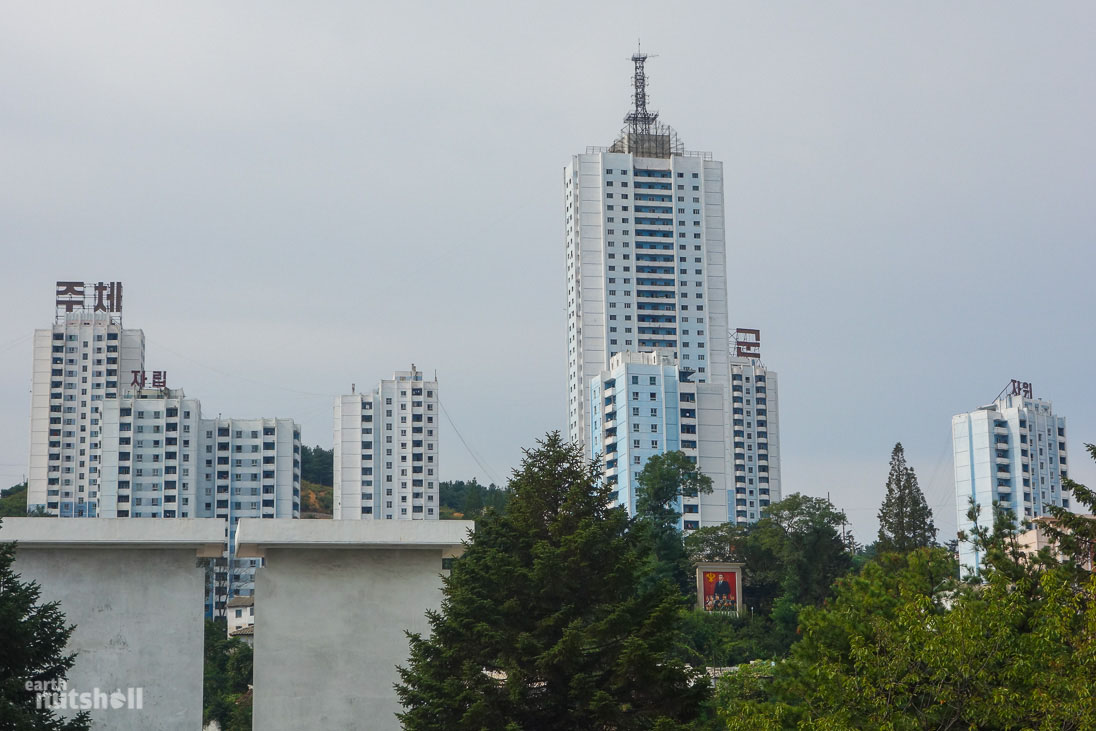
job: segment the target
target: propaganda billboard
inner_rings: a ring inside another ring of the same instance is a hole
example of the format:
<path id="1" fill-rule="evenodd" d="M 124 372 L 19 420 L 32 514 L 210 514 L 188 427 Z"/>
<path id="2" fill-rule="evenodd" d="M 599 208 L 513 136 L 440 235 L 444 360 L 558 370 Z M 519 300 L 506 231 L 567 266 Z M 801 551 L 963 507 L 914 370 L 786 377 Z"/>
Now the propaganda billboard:
<path id="1" fill-rule="evenodd" d="M 697 566 L 697 580 L 698 608 L 711 612 L 732 612 L 737 613 L 741 604 L 741 572 L 742 564 L 734 563 L 702 563 Z"/>

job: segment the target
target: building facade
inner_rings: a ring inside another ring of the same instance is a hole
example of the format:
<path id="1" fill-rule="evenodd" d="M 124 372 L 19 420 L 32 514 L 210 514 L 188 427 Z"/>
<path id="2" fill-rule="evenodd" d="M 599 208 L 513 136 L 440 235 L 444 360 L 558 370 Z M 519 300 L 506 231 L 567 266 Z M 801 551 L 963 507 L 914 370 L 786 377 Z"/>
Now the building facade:
<path id="1" fill-rule="evenodd" d="M 613 145 L 574 156 L 564 172 L 568 374 L 567 419 L 569 439 L 584 444 L 588 458 L 602 454 L 606 478 L 617 487 L 618 499 L 634 512 L 636 474 L 651 455 L 681 448 L 713 482 L 716 494 L 698 504 L 682 504 L 684 530 L 731 521 L 741 524 L 755 523 L 770 504 L 781 499 L 777 377 L 759 361 L 760 331 L 738 329 L 732 345 L 728 328 L 727 254 L 725 233 L 722 165 L 708 153 L 687 152 L 674 132 L 646 108 L 645 54 L 635 54 L 634 108 L 625 118 L 626 126 Z M 641 406 L 630 403 L 636 384 L 639 388 Z"/>
<path id="2" fill-rule="evenodd" d="M 168 387 L 166 371 L 145 371 L 144 332 L 122 327 L 122 283 L 57 282 L 55 321 L 51 328 L 34 332 L 28 511 L 66 517 L 142 518 L 147 519 L 222 518 L 227 521 L 225 554 L 210 568 L 207 614 L 223 614 L 228 597 L 252 594 L 255 559 L 234 561 L 232 539 L 239 518 L 297 518 L 300 514 L 300 427 L 290 419 L 203 419 L 199 400 L 187 397 L 182 389 Z"/>
<path id="3" fill-rule="evenodd" d="M 214 419 L 201 419 L 199 428 L 201 465 L 199 505 L 201 517 L 215 517 L 227 520 L 226 535 L 227 547 L 223 558 L 215 562 L 210 578 L 211 586 L 206 611 L 214 616 L 222 616 L 231 597 L 254 595 L 254 572 L 260 564 L 260 559 L 235 557 L 235 534 L 240 518 L 300 518 L 301 451 L 300 426 L 289 418 L 265 418 L 243 419 L 218 417 Z"/>
<path id="4" fill-rule="evenodd" d="M 590 381 L 590 412 L 589 439 L 593 453 L 601 455 L 604 480 L 614 488 L 614 498 L 635 516 L 638 478 L 650 457 L 672 451 L 681 451 L 712 481 L 713 493 L 681 498 L 676 507 L 681 516 L 680 529 L 689 530 L 728 522 L 729 434 L 727 388 L 720 384 L 695 382 L 696 372 L 681 369 L 669 349 L 641 353 L 624 351 L 613 355 L 609 367 Z"/>
<path id="5" fill-rule="evenodd" d="M 593 457 L 589 383 L 610 367 L 612 356 L 622 352 L 650 352 L 657 348 L 670 352 L 684 370 L 695 372 L 692 382 L 728 384 L 728 323 L 722 163 L 712 160 L 710 153 L 686 152 L 672 129 L 658 122 L 656 113 L 647 111 L 643 54 L 635 54 L 635 109 L 624 118 L 627 125 L 613 145 L 573 156 L 564 170 L 565 265 L 567 300 L 567 422 L 569 439 L 585 444 L 587 455 Z"/>
<path id="6" fill-rule="evenodd" d="M 1022 384 L 1027 390 L 1005 395 L 990 405 L 952 417 L 952 429 L 958 530 L 968 537 L 975 524 L 968 515 L 972 499 L 978 507 L 977 521 L 980 526 L 992 527 L 994 506 L 1010 511 L 1018 522 L 1044 516 L 1051 505 L 1071 509 L 1071 495 L 1061 481 L 1068 476 L 1065 417 L 1054 415 L 1051 402 L 1031 397 L 1030 384 Z M 959 542 L 960 565 L 965 569 L 977 571 L 981 560 L 978 552 L 968 539 Z"/>
<path id="7" fill-rule="evenodd" d="M 253 628 L 255 620 L 254 613 L 254 599 L 253 595 L 233 597 L 229 600 L 226 607 L 227 633 L 230 638 L 238 631 L 249 627 Z M 243 636 L 242 639 L 251 644 L 252 636 Z"/>
<path id="8" fill-rule="evenodd" d="M 139 330 L 122 327 L 122 283 L 57 282 L 56 311 L 53 327 L 34 332 L 30 451 L 28 479 L 28 509 L 64 517 L 94 517 L 100 514 L 102 451 L 102 423 L 107 405 L 119 397 L 124 386 L 129 386 L 131 373 L 144 373 L 144 333 Z"/>
<path id="9" fill-rule="evenodd" d="M 99 517 L 176 518 L 211 516 L 201 509 L 199 482 L 200 433 L 201 405 L 197 399 L 187 398 L 182 389 L 124 389 L 121 397 L 105 402 L 100 431 L 100 481 L 98 495 Z"/>
<path id="10" fill-rule="evenodd" d="M 338 519 L 405 520 L 432 520 L 440 518 L 439 499 L 438 383 L 436 379 L 428 381 L 413 363 L 410 370 L 396 372 L 391 379 L 384 379 L 371 393 L 353 393 L 336 398 L 334 408 L 333 457 L 334 461 L 333 518 Z"/>
<path id="11" fill-rule="evenodd" d="M 764 366 L 758 357 L 732 357 L 730 361 L 732 446 L 734 467 L 734 510 L 732 519 L 740 524 L 752 524 L 762 517 L 762 511 L 771 504 L 782 500 L 781 481 L 777 374 Z"/>
<path id="12" fill-rule="evenodd" d="M 101 468 L 96 514 L 101 517 L 169 519 L 178 518 L 218 518 L 226 520 L 225 553 L 213 562 L 208 579 L 207 615 L 221 616 L 230 597 L 251 596 L 257 559 L 234 559 L 234 533 L 240 518 L 300 518 L 301 443 L 299 425 L 287 418 L 230 419 L 226 418 L 204 419 L 199 400 L 186 397 L 182 389 L 126 389 L 120 398 L 105 402 L 99 451 Z"/>

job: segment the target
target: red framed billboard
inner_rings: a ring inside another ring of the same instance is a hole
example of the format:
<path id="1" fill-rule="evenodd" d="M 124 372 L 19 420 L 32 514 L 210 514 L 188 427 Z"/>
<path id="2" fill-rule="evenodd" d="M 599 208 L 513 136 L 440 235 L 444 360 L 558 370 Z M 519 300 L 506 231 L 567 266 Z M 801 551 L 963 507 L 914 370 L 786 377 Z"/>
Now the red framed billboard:
<path id="1" fill-rule="evenodd" d="M 698 608 L 711 612 L 728 612 L 737 613 L 742 601 L 742 580 L 741 572 L 742 564 L 734 563 L 702 563 L 697 566 L 697 594 Z"/>

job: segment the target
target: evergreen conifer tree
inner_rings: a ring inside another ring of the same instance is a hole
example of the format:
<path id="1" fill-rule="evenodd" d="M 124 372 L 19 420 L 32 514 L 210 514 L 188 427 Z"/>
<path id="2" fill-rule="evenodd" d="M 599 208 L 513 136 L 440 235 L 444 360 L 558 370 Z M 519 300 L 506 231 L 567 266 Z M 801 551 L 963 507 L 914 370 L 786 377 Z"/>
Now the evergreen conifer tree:
<path id="1" fill-rule="evenodd" d="M 411 658 L 397 687 L 405 712 L 399 718 L 410 731 L 429 729 L 674 729 L 695 718 L 710 689 L 669 654 L 677 634 L 678 590 L 666 580 L 648 588 L 641 579 L 650 547 L 631 526 L 627 513 L 613 502 L 595 464 L 585 462 L 579 445 L 565 443 L 556 431 L 527 453 L 510 483 L 511 496 L 506 515 L 487 509 L 474 536 L 444 582 L 440 611 L 428 613 L 431 636 L 410 635 Z"/>
<path id="2" fill-rule="evenodd" d="M 35 582 L 22 582 L 13 567 L 17 545 L 10 542 L 0 542 L 0 728 L 31 731 L 83 731 L 89 728 L 88 715 L 83 712 L 67 719 L 60 717 L 49 708 L 37 708 L 37 693 L 59 691 L 68 671 L 74 663 L 75 654 L 65 654 L 65 648 L 74 627 L 67 624 L 57 602 L 40 603 L 40 588 Z"/>
<path id="3" fill-rule="evenodd" d="M 934 545 L 937 532 L 933 520 L 932 513 L 919 486 L 913 469 L 907 465 L 902 444 L 897 442 L 891 454 L 890 470 L 886 486 L 886 495 L 878 513 L 879 527 L 876 549 L 880 552 L 890 552 L 907 553 L 918 548 Z"/>

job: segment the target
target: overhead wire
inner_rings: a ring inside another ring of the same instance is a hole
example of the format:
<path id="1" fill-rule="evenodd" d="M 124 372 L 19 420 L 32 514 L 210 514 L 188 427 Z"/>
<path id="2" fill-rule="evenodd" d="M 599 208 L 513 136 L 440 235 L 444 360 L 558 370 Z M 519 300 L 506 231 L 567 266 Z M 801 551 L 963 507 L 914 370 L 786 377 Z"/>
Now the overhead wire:
<path id="1" fill-rule="evenodd" d="M 31 339 L 34 334 L 26 334 L 0 345 L 0 352 L 4 352 Z"/>
<path id="2" fill-rule="evenodd" d="M 498 479 L 497 473 L 490 469 L 468 443 L 461 433 L 439 397 L 438 400 L 439 407 L 468 453 L 492 483 L 499 486 L 502 486 L 502 481 Z"/>
<path id="3" fill-rule="evenodd" d="M 313 398 L 335 398 L 335 394 L 320 393 L 303 391 L 277 384 L 262 381 L 222 370 L 185 355 L 165 345 L 158 341 L 154 341 L 156 347 L 161 348 L 187 361 L 223 376 L 251 383 L 257 385 Z"/>

